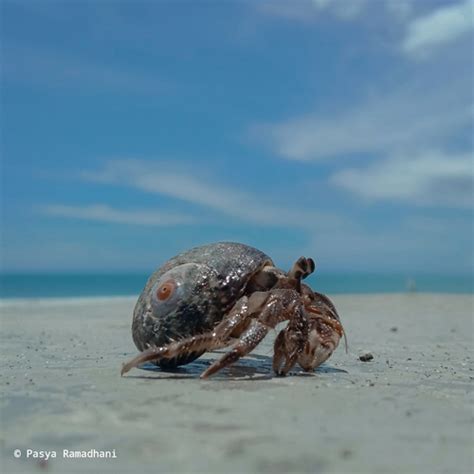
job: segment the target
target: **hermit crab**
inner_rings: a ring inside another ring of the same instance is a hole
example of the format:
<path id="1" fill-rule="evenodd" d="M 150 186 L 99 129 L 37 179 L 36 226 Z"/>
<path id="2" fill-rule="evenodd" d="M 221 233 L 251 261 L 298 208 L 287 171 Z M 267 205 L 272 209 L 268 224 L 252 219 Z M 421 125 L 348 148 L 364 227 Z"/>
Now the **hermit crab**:
<path id="1" fill-rule="evenodd" d="M 315 265 L 311 258 L 300 257 L 287 273 L 275 267 L 270 257 L 256 249 L 240 243 L 221 242 L 193 248 L 172 258 L 151 275 L 137 302 L 133 316 L 132 328 L 133 340 L 141 353 L 122 367 L 122 375 L 142 363 L 150 361 L 164 369 L 173 368 L 191 362 L 207 351 L 231 347 L 221 358 L 213 363 L 201 374 L 201 378 L 206 378 L 251 352 L 278 323 L 289 321 L 277 336 L 274 345 L 273 369 L 277 375 L 286 375 L 297 362 L 305 371 L 311 371 L 330 357 L 345 333 L 335 307 L 328 297 L 314 291 L 301 281 L 314 271 Z"/>

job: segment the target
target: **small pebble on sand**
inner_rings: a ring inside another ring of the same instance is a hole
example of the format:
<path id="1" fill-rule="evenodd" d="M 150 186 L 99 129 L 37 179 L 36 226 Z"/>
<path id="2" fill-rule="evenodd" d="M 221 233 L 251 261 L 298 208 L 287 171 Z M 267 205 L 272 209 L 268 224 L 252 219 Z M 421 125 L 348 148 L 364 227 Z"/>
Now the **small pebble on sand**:
<path id="1" fill-rule="evenodd" d="M 359 359 L 364 362 L 367 362 L 373 359 L 373 355 L 369 352 L 365 352 L 359 356 Z"/>

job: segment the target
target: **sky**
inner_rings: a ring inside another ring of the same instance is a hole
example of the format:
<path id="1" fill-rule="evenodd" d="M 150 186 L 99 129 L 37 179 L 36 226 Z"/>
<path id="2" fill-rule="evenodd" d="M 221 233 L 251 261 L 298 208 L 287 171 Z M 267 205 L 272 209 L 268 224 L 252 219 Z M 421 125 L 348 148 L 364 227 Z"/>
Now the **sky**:
<path id="1" fill-rule="evenodd" d="M 403 0 L 191 1 L 1 1 L 1 266 L 3 272 L 150 271 L 185 248 L 221 240 L 239 241 L 260 248 L 284 269 L 301 255 L 312 256 L 321 272 L 345 272 L 466 274 L 473 271 L 473 13 L 474 1 Z"/>

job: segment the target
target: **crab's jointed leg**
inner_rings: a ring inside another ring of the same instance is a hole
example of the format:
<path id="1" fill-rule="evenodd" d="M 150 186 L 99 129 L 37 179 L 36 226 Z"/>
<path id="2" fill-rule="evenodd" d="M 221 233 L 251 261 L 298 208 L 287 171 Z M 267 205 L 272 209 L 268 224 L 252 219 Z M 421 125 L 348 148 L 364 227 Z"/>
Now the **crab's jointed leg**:
<path id="1" fill-rule="evenodd" d="M 288 326 L 279 332 L 274 344 L 273 370 L 278 375 L 286 375 L 293 367 L 301 354 L 304 350 L 308 337 L 308 330 L 309 326 L 307 317 L 301 305 L 289 320 Z M 284 367 L 280 368 L 284 360 L 285 362 Z"/>
<path id="2" fill-rule="evenodd" d="M 299 293 L 294 290 L 284 289 L 276 289 L 266 292 L 266 298 L 261 301 L 261 305 L 258 312 L 259 314 L 257 318 L 253 319 L 249 327 L 243 332 L 235 346 L 219 360 L 213 363 L 207 370 L 202 373 L 201 378 L 206 378 L 223 368 L 233 363 L 253 350 L 267 334 L 270 329 L 272 329 L 279 323 L 294 317 L 298 318 L 302 317 L 300 297 Z M 251 298 L 257 294 L 252 294 L 250 298 Z M 264 295 L 265 291 L 259 294 Z"/>
<path id="3" fill-rule="evenodd" d="M 231 364 L 252 351 L 267 334 L 269 330 L 274 328 L 279 323 L 289 319 L 289 323 L 286 329 L 285 336 L 279 336 L 280 340 L 284 337 L 285 341 L 284 347 L 275 345 L 275 353 L 273 363 L 273 368 L 277 374 L 286 374 L 294 365 L 299 355 L 304 349 L 308 334 L 308 324 L 306 315 L 303 309 L 301 297 L 301 281 L 313 272 L 315 268 L 314 261 L 310 258 L 300 257 L 288 273 L 288 279 L 292 281 L 295 289 L 274 289 L 267 292 L 267 297 L 261 304 L 257 318 L 253 320 L 249 328 L 243 333 L 235 346 L 219 360 L 215 362 L 202 374 L 200 378 L 206 378 L 223 368 Z M 286 361 L 284 368 L 280 371 L 280 365 L 285 357 Z"/>
<path id="4" fill-rule="evenodd" d="M 238 342 L 233 349 L 225 354 L 222 358 L 215 362 L 201 374 L 201 378 L 206 378 L 223 368 L 233 363 L 253 350 L 265 336 L 270 328 L 266 326 L 257 320 L 252 321 L 250 326 L 240 338 Z"/>
<path id="5" fill-rule="evenodd" d="M 228 318 L 223 320 L 211 331 L 158 347 L 151 347 L 142 352 L 129 362 L 123 365 L 120 375 L 123 375 L 135 367 L 148 361 L 155 361 L 165 358 L 172 358 L 183 353 L 208 351 L 222 348 L 228 346 L 230 342 L 229 339 L 232 333 L 249 315 L 249 305 L 248 298 L 244 295 L 233 307 Z"/>

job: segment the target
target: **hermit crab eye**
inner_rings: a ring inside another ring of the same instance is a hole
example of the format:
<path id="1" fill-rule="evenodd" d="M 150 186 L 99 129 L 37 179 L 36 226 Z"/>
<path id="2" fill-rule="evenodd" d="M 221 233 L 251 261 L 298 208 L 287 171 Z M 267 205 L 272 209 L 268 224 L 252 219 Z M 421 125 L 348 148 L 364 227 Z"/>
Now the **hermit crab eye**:
<path id="1" fill-rule="evenodd" d="M 168 280 L 160 285 L 156 290 L 156 298 L 160 301 L 165 301 L 169 299 L 173 294 L 177 286 L 175 281 L 173 280 Z"/>

